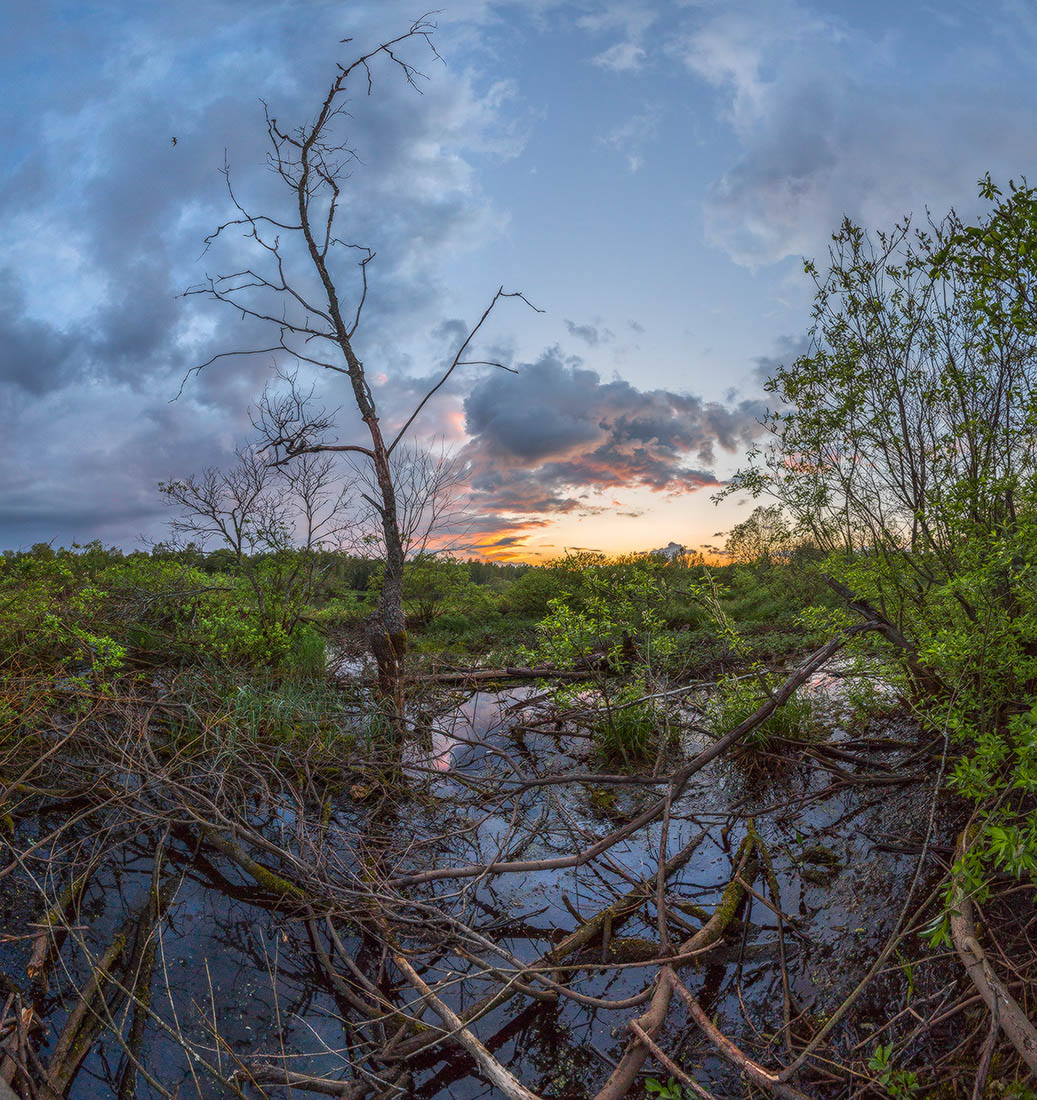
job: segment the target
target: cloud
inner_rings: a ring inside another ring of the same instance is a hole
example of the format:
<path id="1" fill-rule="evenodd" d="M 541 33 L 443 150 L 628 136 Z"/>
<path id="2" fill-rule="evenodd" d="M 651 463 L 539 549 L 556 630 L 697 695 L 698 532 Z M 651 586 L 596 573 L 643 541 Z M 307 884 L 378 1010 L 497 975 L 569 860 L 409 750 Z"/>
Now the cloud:
<path id="1" fill-rule="evenodd" d="M 753 376 L 761 385 L 769 380 L 780 366 L 791 367 L 796 360 L 810 352 L 810 341 L 806 335 L 795 336 L 783 335 L 776 340 L 775 354 L 756 356 L 753 361 Z"/>
<path id="2" fill-rule="evenodd" d="M 631 72 L 639 70 L 648 56 L 644 48 L 630 41 L 616 43 L 593 58 L 593 63 L 598 66 L 616 72 Z"/>
<path id="3" fill-rule="evenodd" d="M 297 7 L 267 0 L 242 5 L 226 0 L 173 5 L 101 5 L 87 20 L 72 6 L 28 10 L 11 18 L 19 57 L 35 58 L 8 84 L 17 119 L 12 158 L 0 179 L 5 215 L 2 224 L 0 403 L 9 427 L 0 460 L 0 540 L 4 545 L 99 536 L 131 544 L 141 531 L 160 537 L 164 520 L 154 483 L 228 458 L 247 431 L 246 410 L 272 372 L 274 355 L 241 356 L 215 364 L 189 380 L 182 399 L 169 405 L 188 369 L 219 351 L 270 347 L 277 333 L 180 292 L 209 272 L 241 270 L 258 260 L 240 232 L 197 262 L 204 236 L 234 212 L 217 171 L 227 149 L 237 196 L 261 212 L 291 211 L 267 165 L 261 96 L 286 126 L 310 116 L 340 60 L 408 24 L 402 2 L 358 8 L 314 0 L 301 20 Z M 376 346 L 380 368 L 392 375 L 411 345 L 425 341 L 445 297 L 438 264 L 495 239 L 507 221 L 479 188 L 474 163 L 508 159 L 521 149 L 523 118 L 514 84 L 472 64 L 443 65 L 419 42 L 403 46 L 407 58 L 432 75 L 417 94 L 390 64 L 374 65 L 372 96 L 361 81 L 341 131 L 359 156 L 345 188 L 349 211 L 343 231 L 379 251 L 369 270 L 372 291 L 356 343 L 363 355 Z M 347 298 L 357 289 L 355 256 L 346 253 L 338 273 Z M 466 329 L 459 320 L 441 322 L 433 339 L 446 348 Z M 472 0 L 472 18 L 490 17 Z M 347 409 L 342 432 L 353 427 Z"/>
<path id="4" fill-rule="evenodd" d="M 626 159 L 629 170 L 634 174 L 643 166 L 645 147 L 657 139 L 662 115 L 661 109 L 655 105 L 649 105 L 643 111 L 612 127 L 597 139 L 599 144 L 623 155 Z"/>
<path id="5" fill-rule="evenodd" d="M 592 63 L 601 68 L 617 73 L 628 73 L 640 71 L 649 55 L 642 44 L 648 30 L 657 20 L 656 11 L 637 3 L 607 3 L 598 11 L 583 16 L 576 20 L 578 26 L 594 35 L 600 35 L 618 31 L 623 37 L 592 58 Z"/>
<path id="6" fill-rule="evenodd" d="M 848 18 L 820 14 L 793 0 L 741 0 L 732 5 L 697 4 L 689 26 L 669 39 L 668 51 L 715 92 L 721 119 L 738 143 L 737 157 L 713 180 L 703 207 L 708 236 L 739 263 L 752 268 L 793 256 L 824 257 L 830 234 L 846 215 L 868 226 L 887 227 L 906 213 L 943 212 L 953 205 L 975 209 L 975 181 L 988 169 L 1011 176 L 1027 170 L 1037 141 L 1037 117 L 1032 82 L 1015 85 L 1011 96 L 1005 96 L 984 49 L 967 50 L 959 34 L 950 57 L 932 40 L 920 56 L 916 34 L 891 35 L 887 26 L 851 25 Z"/>
<path id="7" fill-rule="evenodd" d="M 588 492 L 637 487 L 683 494 L 718 482 L 709 467 L 715 460 L 717 447 L 735 452 L 757 435 L 762 407 L 756 400 L 729 406 L 662 389 L 642 390 L 619 378 L 607 382 L 575 360 L 564 361 L 556 348 L 514 375 L 492 375 L 481 380 L 464 401 L 466 430 L 472 438 L 462 453 L 471 466 L 472 497 L 478 508 L 500 512 L 561 514 L 591 509 L 584 498 Z"/>
<path id="8" fill-rule="evenodd" d="M 529 535 L 510 535 L 498 538 L 490 542 L 478 545 L 475 549 L 484 550 L 499 549 L 518 546 L 528 541 Z"/>
<path id="9" fill-rule="evenodd" d="M 565 319 L 564 323 L 569 334 L 581 340 L 591 347 L 595 347 L 614 339 L 614 335 L 609 329 L 602 327 L 599 323 L 579 325 L 570 320 Z"/>

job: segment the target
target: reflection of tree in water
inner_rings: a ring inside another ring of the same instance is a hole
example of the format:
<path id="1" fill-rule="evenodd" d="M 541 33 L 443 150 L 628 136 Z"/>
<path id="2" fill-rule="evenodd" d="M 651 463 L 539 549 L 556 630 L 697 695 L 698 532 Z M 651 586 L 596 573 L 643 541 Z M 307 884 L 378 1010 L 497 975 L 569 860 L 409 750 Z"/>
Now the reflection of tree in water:
<path id="1" fill-rule="evenodd" d="M 326 1090 L 369 1072 L 425 1099 L 499 1095 L 494 1065 L 553 1098 L 591 1095 L 631 1046 L 626 1025 L 663 971 L 660 924 L 668 926 L 672 948 L 716 916 L 738 876 L 773 903 L 759 857 L 743 863 L 754 815 L 774 861 L 784 911 L 808 926 L 818 945 L 800 948 L 786 924 L 787 960 L 796 1010 L 812 1009 L 813 977 L 846 923 L 866 913 L 875 930 L 860 965 L 888 932 L 875 908 L 888 889 L 833 905 L 834 889 L 806 886 L 799 865 L 810 853 L 801 836 L 827 834 L 847 866 L 865 858 L 895 875 L 900 857 L 874 857 L 859 814 L 877 800 L 887 830 L 926 811 L 925 798 L 895 802 L 885 773 L 862 758 L 863 789 L 842 779 L 854 765 L 843 750 L 833 774 L 818 747 L 803 749 L 782 793 L 740 781 L 737 765 L 713 759 L 717 743 L 674 750 L 677 796 L 659 797 L 675 780 L 635 774 L 607 777 L 585 742 L 528 724 L 519 734 L 495 717 L 503 711 L 486 694 L 467 719 L 455 712 L 454 737 L 480 750 L 453 754 L 450 772 L 416 773 L 403 785 L 373 778 L 353 796 L 353 775 L 337 763 L 338 788 L 306 787 L 307 755 L 271 762 L 261 754 L 157 760 L 147 736 L 150 700 L 132 701 L 105 725 L 86 729 L 76 751 L 104 776 L 119 762 L 118 796 L 75 820 L 41 824 L 61 835 L 35 858 L 54 861 L 38 897 L 48 905 L 84 860 L 101 859 L 84 894 L 69 913 L 70 933 L 39 1014 L 58 1032 L 120 924 L 148 898 L 156 846 L 164 844 L 162 880 L 176 885 L 163 914 L 139 1057 L 169 1091 L 214 1098 L 234 1094 L 230 1076 L 244 1064 L 272 1091 L 300 1084 L 292 1075 L 316 1074 Z M 688 965 L 677 970 L 702 1001 L 702 1011 L 745 1044 L 781 1028 L 780 931 L 765 905 L 741 892 L 725 939 L 710 943 L 706 970 Z M 74 1084 L 76 1100 L 108 1100 L 122 1081 L 132 1017 L 122 991 L 106 982 L 112 1033 L 89 1037 L 91 1052 Z M 664 1050 L 693 1060 L 709 1049 L 676 1001 L 656 1033 Z M 83 768 L 55 759 L 46 777 L 52 788 L 79 783 Z M 592 812 L 586 789 L 620 789 L 608 815 Z M 710 1083 L 729 1077 L 710 1063 Z M 808 661 L 786 683 L 803 681 Z M 52 1049 L 39 1042 L 41 1062 Z"/>
<path id="2" fill-rule="evenodd" d="M 591 1048 L 579 1040 L 580 1026 L 574 1027 L 563 1020 L 563 1011 L 557 1003 L 536 1002 L 524 1008 L 486 1040 L 486 1046 L 505 1065 L 523 1067 L 523 1076 L 538 1092 L 545 1091 L 558 1100 L 582 1098 L 586 1096 L 586 1082 L 600 1073 L 602 1063 L 595 1057 Z M 454 1051 L 447 1057 L 444 1065 L 429 1077 L 420 1081 L 413 1093 L 415 1100 L 432 1100 L 468 1078 L 480 1076 L 474 1059 L 459 1051 Z M 487 1092 L 465 1092 L 466 1096 L 494 1096 L 493 1087 L 487 1084 Z M 441 1053 L 424 1060 L 432 1064 L 438 1063 L 443 1057 Z M 584 1026 L 588 1036 L 593 1030 L 593 1019 L 588 1019 Z M 420 1061 L 415 1068 L 424 1069 Z M 444 1095 L 454 1095 L 453 1089 Z"/>

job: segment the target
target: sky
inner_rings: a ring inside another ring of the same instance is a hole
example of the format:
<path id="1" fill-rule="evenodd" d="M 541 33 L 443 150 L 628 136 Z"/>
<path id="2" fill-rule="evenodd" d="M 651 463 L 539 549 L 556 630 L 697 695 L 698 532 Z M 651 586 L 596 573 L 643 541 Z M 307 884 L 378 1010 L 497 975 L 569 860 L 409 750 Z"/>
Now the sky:
<path id="1" fill-rule="evenodd" d="M 1037 142 L 1037 10 L 1025 0 L 919 2 L 754 0 L 442 0 L 432 53 L 420 39 L 400 48 L 421 74 L 414 89 L 384 57 L 350 87 L 342 134 L 355 154 L 343 185 L 343 234 L 376 252 L 356 342 L 386 427 L 403 423 L 500 287 L 526 295 L 497 303 L 470 357 L 508 364 L 460 368 L 414 423 L 415 442 L 451 448 L 467 466 L 468 543 L 489 558 L 543 560 L 577 547 L 616 552 L 718 544 L 753 502 L 711 499 L 761 437 L 767 371 L 805 350 L 813 291 L 802 258 L 823 259 L 843 215 L 876 229 L 907 214 L 978 213 L 977 179 L 1033 176 Z M 290 214 L 289 198 L 267 167 L 264 104 L 286 128 L 311 119 L 340 65 L 403 31 L 423 13 L 420 2 L 340 0 L 36 0 L 0 0 L 0 51 L 6 140 L 0 150 L 0 281 L 6 306 L 0 314 L 0 547 L 99 540 L 128 548 L 165 537 L 169 518 L 156 484 L 229 463 L 251 432 L 249 409 L 284 360 L 271 353 L 234 355 L 189 374 L 218 352 L 268 348 L 277 335 L 186 288 L 259 261 L 243 234 L 228 233 L 206 251 L 205 236 L 234 215 L 221 170 L 226 163 L 239 201 L 270 216 Z M 363 440 L 342 376 L 304 368 L 303 379 L 337 415 L 337 439 Z M 344 298 L 355 304 L 356 257 L 346 251 L 339 269 Z M 305 257 L 290 274 L 306 283 Z"/>

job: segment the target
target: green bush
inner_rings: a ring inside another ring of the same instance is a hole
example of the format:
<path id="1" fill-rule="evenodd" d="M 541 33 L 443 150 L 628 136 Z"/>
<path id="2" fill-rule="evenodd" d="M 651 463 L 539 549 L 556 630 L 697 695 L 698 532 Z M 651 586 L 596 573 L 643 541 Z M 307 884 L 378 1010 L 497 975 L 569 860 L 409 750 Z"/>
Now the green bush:
<path id="1" fill-rule="evenodd" d="M 548 613 L 550 601 L 563 596 L 572 588 L 571 582 L 558 571 L 547 567 L 533 567 L 526 572 L 507 589 L 504 598 L 507 609 L 521 616 L 533 619 L 543 618 Z"/>
<path id="2" fill-rule="evenodd" d="M 444 636 L 459 636 L 471 633 L 473 626 L 471 619 L 466 615 L 458 611 L 449 611 L 439 615 L 435 623 L 435 632 Z"/>

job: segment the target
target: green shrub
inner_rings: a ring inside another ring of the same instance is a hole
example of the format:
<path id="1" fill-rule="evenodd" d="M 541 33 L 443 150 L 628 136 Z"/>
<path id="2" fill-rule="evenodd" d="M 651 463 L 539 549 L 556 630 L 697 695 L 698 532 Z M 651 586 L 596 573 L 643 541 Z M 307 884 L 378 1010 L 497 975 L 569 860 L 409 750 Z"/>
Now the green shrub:
<path id="1" fill-rule="evenodd" d="M 548 613 L 550 600 L 563 597 L 572 586 L 568 579 L 557 570 L 547 567 L 533 567 L 526 572 L 507 589 L 504 598 L 506 608 L 516 614 L 533 619 L 543 618 Z"/>
<path id="2" fill-rule="evenodd" d="M 311 620 L 332 626 L 345 626 L 360 623 L 370 610 L 369 594 L 347 589 L 334 595 L 321 607 L 310 611 L 308 616 Z"/>
<path id="3" fill-rule="evenodd" d="M 468 616 L 458 611 L 449 611 L 439 615 L 435 623 L 435 633 L 446 636 L 460 636 L 470 633 L 474 625 Z"/>

